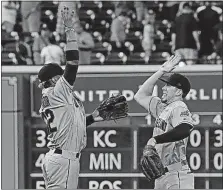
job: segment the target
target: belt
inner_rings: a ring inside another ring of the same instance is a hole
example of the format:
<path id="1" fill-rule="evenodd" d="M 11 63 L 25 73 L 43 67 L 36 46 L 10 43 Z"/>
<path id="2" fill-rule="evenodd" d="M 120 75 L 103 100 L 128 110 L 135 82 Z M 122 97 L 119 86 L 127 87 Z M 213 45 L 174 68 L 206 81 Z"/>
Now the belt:
<path id="1" fill-rule="evenodd" d="M 56 148 L 54 152 L 56 154 L 61 154 L 62 155 L 63 150 Z M 80 154 L 81 153 L 76 153 L 76 158 L 79 158 Z"/>

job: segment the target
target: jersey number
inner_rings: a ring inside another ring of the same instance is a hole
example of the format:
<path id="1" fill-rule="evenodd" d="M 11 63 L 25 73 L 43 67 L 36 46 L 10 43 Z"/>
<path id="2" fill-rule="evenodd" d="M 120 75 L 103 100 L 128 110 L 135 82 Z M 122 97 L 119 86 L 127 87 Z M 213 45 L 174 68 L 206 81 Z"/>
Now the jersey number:
<path id="1" fill-rule="evenodd" d="M 54 127 L 52 123 L 54 119 L 54 114 L 52 110 L 48 109 L 46 110 L 44 110 L 46 111 L 42 113 L 42 117 L 47 124 L 47 130 L 48 134 L 53 133 L 51 132 L 56 132 L 57 130 L 56 126 L 55 125 Z"/>

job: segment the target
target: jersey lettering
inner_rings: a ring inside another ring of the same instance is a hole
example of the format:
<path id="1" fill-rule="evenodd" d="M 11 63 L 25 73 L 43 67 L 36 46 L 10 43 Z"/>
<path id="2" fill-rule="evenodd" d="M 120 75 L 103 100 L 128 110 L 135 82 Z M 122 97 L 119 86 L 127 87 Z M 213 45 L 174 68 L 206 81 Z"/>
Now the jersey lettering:
<path id="1" fill-rule="evenodd" d="M 56 132 L 57 130 L 57 128 L 52 126 L 52 123 L 54 119 L 54 115 L 52 110 L 48 109 L 46 110 L 44 111 L 46 112 L 42 112 L 41 115 L 44 121 L 46 122 L 47 126 L 47 130 L 48 134 L 53 133 L 51 132 Z"/>
<path id="2" fill-rule="evenodd" d="M 42 109 L 43 108 L 44 108 L 48 106 L 50 106 L 49 100 L 47 96 L 43 96 L 41 100 Z"/>
<path id="3" fill-rule="evenodd" d="M 155 124 L 155 128 L 156 127 L 164 131 L 166 130 L 167 123 L 163 120 L 159 118 L 156 118 Z"/>
<path id="4" fill-rule="evenodd" d="M 181 112 L 180 117 L 185 117 L 190 115 L 189 110 L 188 110 Z"/>

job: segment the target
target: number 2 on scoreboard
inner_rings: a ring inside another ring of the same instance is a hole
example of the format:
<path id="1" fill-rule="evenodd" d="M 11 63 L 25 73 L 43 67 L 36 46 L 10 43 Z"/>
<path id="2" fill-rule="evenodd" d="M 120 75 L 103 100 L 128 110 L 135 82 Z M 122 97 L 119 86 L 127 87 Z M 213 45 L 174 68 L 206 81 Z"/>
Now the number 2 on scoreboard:
<path id="1" fill-rule="evenodd" d="M 48 134 L 53 133 L 51 132 L 56 132 L 57 130 L 56 126 L 54 126 L 52 122 L 53 122 L 54 118 L 55 118 L 54 115 L 53 111 L 49 109 L 48 109 L 46 110 L 44 111 L 46 112 L 42 112 L 41 115 L 44 121 L 46 122 L 47 126 L 47 130 Z"/>

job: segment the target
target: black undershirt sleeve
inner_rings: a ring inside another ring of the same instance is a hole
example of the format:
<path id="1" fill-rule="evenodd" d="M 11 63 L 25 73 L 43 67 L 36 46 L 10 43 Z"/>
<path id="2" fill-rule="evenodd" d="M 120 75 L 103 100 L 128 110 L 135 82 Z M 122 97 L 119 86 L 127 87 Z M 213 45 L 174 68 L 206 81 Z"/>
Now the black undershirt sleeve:
<path id="1" fill-rule="evenodd" d="M 86 126 L 88 126 L 94 123 L 94 119 L 92 115 L 88 115 L 87 117 L 86 115 Z"/>
<path id="2" fill-rule="evenodd" d="M 78 68 L 78 65 L 76 65 L 66 64 L 66 66 L 64 72 L 64 77 L 67 82 L 71 85 L 73 86 L 74 82 L 75 82 Z"/>
<path id="3" fill-rule="evenodd" d="M 172 142 L 178 141 L 183 139 L 189 136 L 190 132 L 190 131 L 193 127 L 193 126 L 187 123 L 181 123 L 181 124 L 177 126 L 173 129 L 161 135 L 159 135 L 154 137 L 157 143 L 158 144 Z"/>

